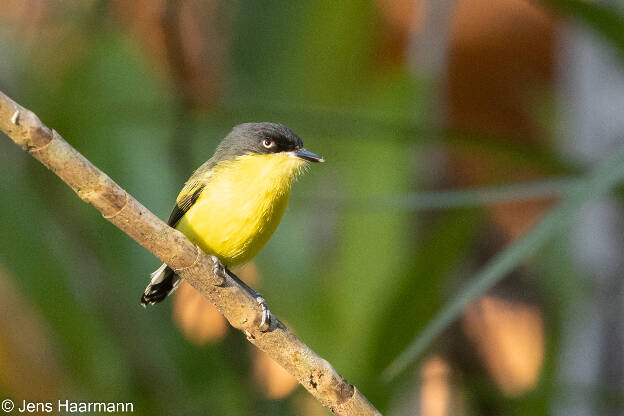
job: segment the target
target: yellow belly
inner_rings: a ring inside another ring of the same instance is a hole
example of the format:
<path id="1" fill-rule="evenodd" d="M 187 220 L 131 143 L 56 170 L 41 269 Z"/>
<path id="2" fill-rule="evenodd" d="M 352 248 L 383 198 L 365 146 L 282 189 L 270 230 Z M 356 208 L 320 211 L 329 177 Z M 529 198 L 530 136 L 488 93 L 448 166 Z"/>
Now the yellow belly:
<path id="1" fill-rule="evenodd" d="M 245 263 L 253 258 L 267 242 L 278 226 L 287 205 L 292 182 L 304 162 L 281 153 L 271 155 L 248 155 L 239 157 L 234 161 L 222 162 L 214 167 L 207 184 L 198 199 L 180 221 L 176 227 L 205 252 L 216 255 L 222 263 L 229 267 Z"/>

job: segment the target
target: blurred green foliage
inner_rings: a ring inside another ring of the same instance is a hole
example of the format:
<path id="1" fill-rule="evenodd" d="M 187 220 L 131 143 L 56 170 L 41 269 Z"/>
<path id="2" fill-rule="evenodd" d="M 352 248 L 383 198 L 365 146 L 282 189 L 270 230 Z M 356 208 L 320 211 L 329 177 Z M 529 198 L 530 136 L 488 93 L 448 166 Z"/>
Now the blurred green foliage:
<path id="1" fill-rule="evenodd" d="M 304 140 L 307 148 L 326 157 L 327 164 L 315 166 L 295 185 L 291 204 L 279 229 L 257 260 L 262 278 L 260 289 L 274 312 L 384 412 L 415 382 L 412 375 L 385 384 L 380 373 L 433 318 L 455 286 L 456 269 L 475 255 L 475 242 L 483 229 L 485 214 L 480 208 L 464 208 L 432 215 L 426 223 L 399 203 L 373 207 L 365 201 L 391 201 L 424 188 L 417 166 L 426 157 L 425 150 L 442 145 L 468 148 L 477 153 L 504 157 L 513 166 L 539 166 L 544 172 L 559 175 L 578 171 L 545 147 L 504 145 L 482 133 L 453 131 L 428 124 L 423 81 L 416 80 L 403 68 L 375 71 L 379 45 L 371 33 L 379 23 L 373 3 L 354 1 L 332 2 L 307 0 L 295 2 L 242 2 L 238 5 L 224 96 L 216 108 L 188 117 L 192 130 L 177 125 L 178 104 L 171 84 L 152 65 L 137 40 L 101 16 L 103 1 L 85 14 L 69 16 L 75 39 L 68 35 L 59 68 L 48 67 L 37 47 L 26 51 L 11 30 L 0 30 L 0 41 L 11 62 L 0 88 L 41 117 L 79 151 L 162 219 L 167 217 L 184 177 L 211 155 L 217 143 L 235 123 L 268 120 L 289 124 Z M 21 294 L 36 307 L 54 333 L 53 344 L 69 377 L 61 389 L 69 399 L 134 402 L 137 414 L 296 414 L 291 402 L 266 400 L 250 378 L 250 348 L 242 335 L 233 331 L 220 343 L 199 348 L 187 342 L 171 321 L 170 301 L 145 311 L 139 307 L 139 296 L 158 261 L 77 198 L 62 182 L 6 139 L 0 142 L 0 235 L 0 263 L 15 280 Z M 544 380 L 533 394 L 514 400 L 491 398 L 510 414 L 547 414 L 546 399 L 553 391 L 554 360 L 548 356 Z M 621 36 L 613 28 L 614 16 L 583 2 L 545 1 L 591 22 L 622 48 Z M 547 296 L 565 304 L 575 281 L 541 284 Z M 539 266 L 556 277 L 566 256 L 545 251 Z M 185 172 L 176 171 L 171 141 L 188 148 Z M 466 390 L 496 395 L 478 378 Z M 0 384 L 0 398 L 12 392 Z M 556 349 L 555 335 L 547 348 Z"/>

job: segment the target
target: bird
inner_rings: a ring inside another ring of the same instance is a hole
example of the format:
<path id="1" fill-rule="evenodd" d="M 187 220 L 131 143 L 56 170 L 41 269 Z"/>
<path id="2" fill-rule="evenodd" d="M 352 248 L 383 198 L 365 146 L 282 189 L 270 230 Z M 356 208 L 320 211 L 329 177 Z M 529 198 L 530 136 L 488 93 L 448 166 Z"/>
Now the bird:
<path id="1" fill-rule="evenodd" d="M 203 251 L 212 257 L 215 264 L 215 272 L 228 274 L 249 291 L 262 306 L 263 314 L 261 326 L 265 326 L 270 319 L 270 312 L 261 295 L 242 282 L 229 269 L 247 263 L 264 247 L 278 226 L 288 203 L 291 187 L 296 178 L 305 171 L 310 162 L 324 162 L 323 158 L 305 149 L 301 138 L 285 125 L 271 122 L 237 124 L 218 146 L 213 156 L 200 166 L 188 179 L 177 197 L 167 224 L 180 231 Z M 152 305 L 161 302 L 177 288 L 183 279 L 167 264 L 163 264 L 150 275 L 150 281 L 141 297 L 141 306 Z"/>

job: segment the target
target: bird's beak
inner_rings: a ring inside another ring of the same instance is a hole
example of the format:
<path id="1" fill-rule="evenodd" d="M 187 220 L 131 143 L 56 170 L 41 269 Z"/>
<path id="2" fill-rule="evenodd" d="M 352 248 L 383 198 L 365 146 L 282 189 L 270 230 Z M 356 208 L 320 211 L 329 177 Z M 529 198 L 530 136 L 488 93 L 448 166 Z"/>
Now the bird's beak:
<path id="1" fill-rule="evenodd" d="M 324 162 L 324 158 L 321 157 L 303 148 L 298 150 L 291 153 L 293 157 L 296 157 L 307 161 L 314 162 Z"/>

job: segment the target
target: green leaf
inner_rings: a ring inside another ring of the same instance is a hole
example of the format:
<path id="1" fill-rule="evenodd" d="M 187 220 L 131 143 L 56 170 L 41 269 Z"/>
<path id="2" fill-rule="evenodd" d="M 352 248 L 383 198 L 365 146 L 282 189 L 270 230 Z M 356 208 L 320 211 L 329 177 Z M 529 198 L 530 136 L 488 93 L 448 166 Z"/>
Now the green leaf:
<path id="1" fill-rule="evenodd" d="M 584 203 L 598 198 L 614 188 L 624 177 L 624 147 L 603 161 L 597 167 L 590 171 L 575 185 L 570 194 L 535 227 L 526 235 L 512 244 L 493 259 L 468 283 L 464 290 L 448 303 L 442 310 L 392 363 L 384 372 L 385 379 L 391 379 L 407 368 L 431 342 L 447 328 L 460 315 L 464 308 L 477 298 L 482 295 L 527 257 L 533 253 L 570 224 Z"/>

